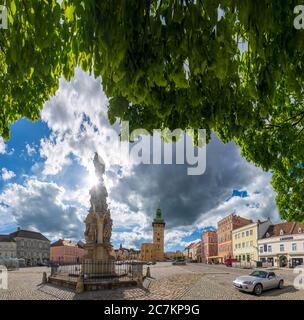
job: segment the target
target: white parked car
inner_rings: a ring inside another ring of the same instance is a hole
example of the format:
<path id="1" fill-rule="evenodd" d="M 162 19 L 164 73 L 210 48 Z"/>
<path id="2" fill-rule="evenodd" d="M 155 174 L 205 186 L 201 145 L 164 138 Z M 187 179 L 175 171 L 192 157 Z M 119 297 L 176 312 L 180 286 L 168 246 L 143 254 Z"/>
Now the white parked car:
<path id="1" fill-rule="evenodd" d="M 249 292 L 253 293 L 257 295 L 261 295 L 263 291 L 271 289 L 276 288 L 282 289 L 284 285 L 284 279 L 281 277 L 276 275 L 273 271 L 269 270 L 254 270 L 250 275 L 246 276 L 241 276 L 237 278 L 232 282 L 235 288 L 241 291 Z"/>

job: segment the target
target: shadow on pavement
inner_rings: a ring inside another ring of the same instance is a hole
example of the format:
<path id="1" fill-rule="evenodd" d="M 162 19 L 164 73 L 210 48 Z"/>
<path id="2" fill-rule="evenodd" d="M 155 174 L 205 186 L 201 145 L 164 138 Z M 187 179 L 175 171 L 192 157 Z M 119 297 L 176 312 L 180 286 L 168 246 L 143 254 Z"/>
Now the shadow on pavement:
<path id="1" fill-rule="evenodd" d="M 286 286 L 285 286 L 281 289 L 275 289 L 263 292 L 263 296 L 273 296 L 273 297 L 282 295 L 283 294 L 290 293 L 294 293 L 299 291 L 294 286 L 290 285 Z"/>
<path id="2" fill-rule="evenodd" d="M 294 293 L 300 291 L 296 289 L 295 290 L 294 286 L 290 285 L 286 286 L 284 286 L 283 289 L 272 289 L 263 291 L 262 295 L 261 296 L 257 296 L 252 293 L 246 292 L 241 292 L 244 294 L 250 296 L 257 297 L 255 298 L 264 297 L 275 297 L 280 296 L 287 293 Z M 288 299 L 287 296 L 286 299 Z"/>

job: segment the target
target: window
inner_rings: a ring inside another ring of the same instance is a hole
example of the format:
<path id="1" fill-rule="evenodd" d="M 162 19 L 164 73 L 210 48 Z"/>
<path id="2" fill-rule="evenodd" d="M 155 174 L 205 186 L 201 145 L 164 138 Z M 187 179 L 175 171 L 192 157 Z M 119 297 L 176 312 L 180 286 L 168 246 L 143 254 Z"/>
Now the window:
<path id="1" fill-rule="evenodd" d="M 281 228 L 280 233 L 280 235 L 284 235 L 284 232 Z"/>
<path id="2" fill-rule="evenodd" d="M 253 241 L 250 241 L 250 247 L 253 247 Z"/>
<path id="3" fill-rule="evenodd" d="M 266 278 L 267 274 L 267 272 L 263 271 L 254 271 L 249 275 L 256 277 L 262 278 Z"/>
<path id="4" fill-rule="evenodd" d="M 297 244 L 296 243 L 292 243 L 292 251 L 297 251 Z"/>
<path id="5" fill-rule="evenodd" d="M 270 245 L 268 245 L 268 252 L 272 252 L 272 246 Z"/>
<path id="6" fill-rule="evenodd" d="M 242 246 L 242 248 L 245 248 L 245 243 L 243 241 Z"/>
<path id="7" fill-rule="evenodd" d="M 284 252 L 285 251 L 285 247 L 284 244 L 281 244 L 280 247 L 280 252 Z"/>
<path id="8" fill-rule="evenodd" d="M 261 253 L 263 253 L 263 246 L 260 246 L 259 251 Z"/>
<path id="9" fill-rule="evenodd" d="M 242 231 L 242 237 L 246 236 L 245 235 L 244 231 L 243 233 Z"/>
<path id="10" fill-rule="evenodd" d="M 246 235 L 248 238 L 249 234 L 249 231 L 246 231 Z"/>
<path id="11" fill-rule="evenodd" d="M 253 234 L 253 230 L 251 228 L 250 232 L 250 236 L 254 235 Z"/>

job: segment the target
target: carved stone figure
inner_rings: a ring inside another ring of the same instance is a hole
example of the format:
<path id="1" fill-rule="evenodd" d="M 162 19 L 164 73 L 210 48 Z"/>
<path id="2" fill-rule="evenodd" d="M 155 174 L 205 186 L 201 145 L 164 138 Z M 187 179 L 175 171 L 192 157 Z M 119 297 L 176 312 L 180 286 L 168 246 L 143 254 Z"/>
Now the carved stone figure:
<path id="1" fill-rule="evenodd" d="M 108 209 L 107 202 L 106 198 L 107 199 L 108 194 L 106 189 L 103 183 L 99 183 L 99 184 L 93 187 L 90 191 L 90 197 L 91 195 L 90 201 L 91 205 L 90 212 L 92 212 L 94 207 L 96 212 L 99 214 L 101 214 L 107 211 Z"/>
<path id="2" fill-rule="evenodd" d="M 97 242 L 97 224 L 96 213 L 94 212 L 90 212 L 87 216 L 85 220 L 86 227 L 85 234 L 85 239 L 87 244 L 92 244 Z"/>
<path id="3" fill-rule="evenodd" d="M 100 157 L 99 156 L 97 152 L 96 151 L 93 162 L 94 164 L 96 176 L 97 176 L 99 180 L 103 180 L 103 175 L 105 172 L 105 164 L 102 158 Z"/>
<path id="4" fill-rule="evenodd" d="M 108 194 L 104 184 L 103 175 L 105 171 L 105 166 L 104 162 L 100 156 L 96 153 L 95 154 L 93 162 L 95 168 L 95 172 L 98 179 L 98 184 L 93 187 L 90 191 L 90 197 L 91 195 L 90 201 L 91 205 L 90 212 L 92 212 L 94 207 L 97 214 L 101 216 L 106 212 L 108 211 L 107 200 Z"/>
<path id="5" fill-rule="evenodd" d="M 88 253 L 88 259 L 108 260 L 110 257 L 111 244 L 112 226 L 112 221 L 108 207 L 107 202 L 108 193 L 104 184 L 103 175 L 105 171 L 105 164 L 101 157 L 96 152 L 93 161 L 96 175 L 98 179 L 98 184 L 93 187 L 90 191 L 90 200 L 91 206 L 88 214 L 85 220 L 86 228 L 85 232 L 86 246 Z"/>
<path id="6" fill-rule="evenodd" d="M 112 236 L 112 218 L 111 220 L 110 216 L 108 212 L 104 217 L 104 222 L 103 239 L 104 243 L 109 244 L 110 244 L 111 234 Z"/>

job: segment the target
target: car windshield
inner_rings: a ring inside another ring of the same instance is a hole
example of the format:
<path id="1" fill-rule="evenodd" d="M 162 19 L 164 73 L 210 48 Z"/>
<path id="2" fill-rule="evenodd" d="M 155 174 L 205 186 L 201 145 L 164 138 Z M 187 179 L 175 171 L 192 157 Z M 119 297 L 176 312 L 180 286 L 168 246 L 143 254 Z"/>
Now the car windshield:
<path id="1" fill-rule="evenodd" d="M 267 276 L 267 272 L 261 271 L 255 271 L 251 273 L 250 276 L 252 276 L 262 278 L 266 278 Z"/>

